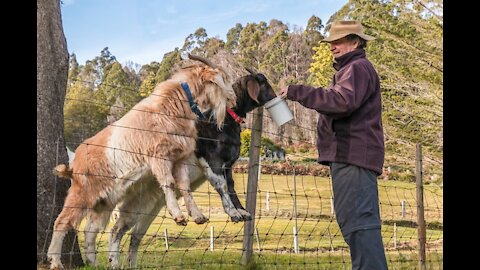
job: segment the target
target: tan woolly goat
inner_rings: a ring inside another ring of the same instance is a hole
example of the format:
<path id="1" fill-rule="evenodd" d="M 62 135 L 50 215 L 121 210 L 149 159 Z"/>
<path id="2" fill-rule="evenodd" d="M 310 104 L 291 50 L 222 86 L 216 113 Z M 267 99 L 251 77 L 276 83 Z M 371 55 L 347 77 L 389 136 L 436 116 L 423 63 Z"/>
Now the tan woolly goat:
<path id="1" fill-rule="evenodd" d="M 69 166 L 62 164 L 55 167 L 55 173 L 59 176 L 71 179 L 71 186 L 66 197 L 63 208 L 55 222 L 53 235 L 48 251 L 51 269 L 64 269 L 61 260 L 61 253 L 64 237 L 69 230 L 77 229 L 82 219 L 86 216 L 85 239 L 86 256 L 88 264 L 95 264 L 95 241 L 97 233 L 104 229 L 115 206 L 125 200 L 140 200 L 140 198 L 132 198 L 128 196 L 137 193 L 127 192 L 143 179 L 154 177 L 163 191 L 166 203 L 167 209 L 177 224 L 186 226 L 186 220 L 178 206 L 174 188 L 176 187 L 184 197 L 188 212 L 196 223 L 201 224 L 208 220 L 199 210 L 191 195 L 185 160 L 191 156 L 196 146 L 197 132 L 195 123 L 202 111 L 212 110 L 215 115 L 217 127 L 222 128 L 227 106 L 234 107 L 236 98 L 229 76 L 222 67 L 217 67 L 204 58 L 189 55 L 191 59 L 204 62 L 181 69 L 169 79 L 157 85 L 152 94 L 142 100 L 120 119 L 85 141 L 76 149 L 74 159 Z M 189 90 L 193 99 L 188 100 Z M 139 184 L 139 188 L 147 188 Z"/>

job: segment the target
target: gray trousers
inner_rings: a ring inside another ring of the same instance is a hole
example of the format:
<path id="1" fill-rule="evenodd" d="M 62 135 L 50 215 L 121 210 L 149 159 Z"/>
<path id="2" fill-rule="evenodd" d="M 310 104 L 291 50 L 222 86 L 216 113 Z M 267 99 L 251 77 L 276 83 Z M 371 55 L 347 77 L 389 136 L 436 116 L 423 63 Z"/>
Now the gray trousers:
<path id="1" fill-rule="evenodd" d="M 377 174 L 373 171 L 353 165 L 342 163 L 333 162 L 330 167 L 331 169 L 334 203 L 335 215 L 345 241 L 349 245 L 353 270 L 381 270 L 388 269 L 385 254 L 381 233 L 381 222 L 380 218 L 377 181 Z"/>

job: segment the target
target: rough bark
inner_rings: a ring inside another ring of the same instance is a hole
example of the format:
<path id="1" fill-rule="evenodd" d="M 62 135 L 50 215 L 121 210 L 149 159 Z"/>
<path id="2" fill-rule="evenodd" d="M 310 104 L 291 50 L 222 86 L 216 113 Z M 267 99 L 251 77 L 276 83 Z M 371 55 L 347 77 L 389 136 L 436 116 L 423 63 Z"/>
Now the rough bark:
<path id="1" fill-rule="evenodd" d="M 68 158 L 65 146 L 63 131 L 63 107 L 66 90 L 68 67 L 68 54 L 66 41 L 63 30 L 60 9 L 60 0 L 37 0 L 37 264 L 46 264 L 46 251 L 50 243 L 53 224 L 62 207 L 68 189 L 70 185 L 69 181 L 56 178 L 52 173 L 52 169 L 59 163 L 68 163 Z M 74 267 L 83 265 L 76 234 L 71 231 L 65 239 L 62 251 L 62 261 L 66 267 Z"/>

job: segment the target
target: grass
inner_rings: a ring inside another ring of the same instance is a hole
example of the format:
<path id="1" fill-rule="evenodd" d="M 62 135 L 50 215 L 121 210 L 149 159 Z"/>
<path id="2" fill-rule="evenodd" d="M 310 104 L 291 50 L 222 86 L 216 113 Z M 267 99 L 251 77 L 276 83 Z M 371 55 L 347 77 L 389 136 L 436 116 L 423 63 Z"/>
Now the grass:
<path id="1" fill-rule="evenodd" d="M 254 263 L 248 266 L 240 266 L 244 227 L 244 223 L 233 223 L 223 211 L 219 196 L 207 182 L 203 183 L 193 194 L 198 206 L 211 219 L 207 223 L 200 225 L 189 222 L 186 227 L 176 225 L 163 207 L 143 239 L 138 256 L 138 265 L 144 268 L 158 269 L 162 266 L 172 269 L 348 269 L 350 262 L 348 248 L 342 237 L 334 216 L 331 211 L 331 184 L 328 178 L 308 176 L 283 176 L 262 174 L 258 183 L 257 202 L 255 225 L 259 237 L 254 236 L 253 251 Z M 381 180 L 379 186 L 381 213 L 383 222 L 382 233 L 390 269 L 416 269 L 418 262 L 417 252 L 416 205 L 415 183 L 410 183 Z M 425 218 L 427 225 L 427 259 L 428 269 L 442 269 L 443 255 L 443 189 L 433 186 L 426 186 L 424 192 Z M 97 237 L 98 261 L 100 266 L 107 266 L 108 238 L 109 227 Z M 247 178 L 247 174 L 234 174 L 235 185 L 240 201 L 245 202 Z M 293 228 L 296 222 L 298 229 L 299 254 L 294 254 L 293 239 Z M 129 243 L 128 235 L 121 240 L 122 258 L 124 265 Z M 210 251 L 210 229 L 213 225 L 214 231 L 214 252 Z M 294 181 L 296 181 L 296 189 L 297 219 L 294 218 Z M 166 251 L 164 232 L 167 228 L 169 248 Z M 401 200 L 405 201 L 405 216 L 401 215 Z M 266 203 L 267 191 L 270 197 L 269 210 Z M 79 234 L 80 243 L 83 248 L 83 234 Z M 93 269 L 88 266 L 80 269 Z M 84 228 L 82 223 L 80 231 Z"/>

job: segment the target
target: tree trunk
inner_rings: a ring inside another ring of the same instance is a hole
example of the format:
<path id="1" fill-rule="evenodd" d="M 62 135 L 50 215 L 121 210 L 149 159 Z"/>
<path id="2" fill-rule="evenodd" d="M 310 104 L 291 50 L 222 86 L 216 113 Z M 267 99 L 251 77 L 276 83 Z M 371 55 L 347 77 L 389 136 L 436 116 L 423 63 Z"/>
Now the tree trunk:
<path id="1" fill-rule="evenodd" d="M 52 173 L 53 168 L 59 163 L 67 164 L 68 160 L 63 133 L 63 107 L 66 90 L 68 67 L 68 53 L 61 20 L 60 7 L 60 0 L 37 0 L 37 264 L 47 263 L 46 254 L 51 238 L 53 224 L 63 205 L 69 185 L 69 181 L 58 179 Z M 65 238 L 62 253 L 62 260 L 66 267 L 74 267 L 83 265 L 76 234 L 71 231 Z"/>

